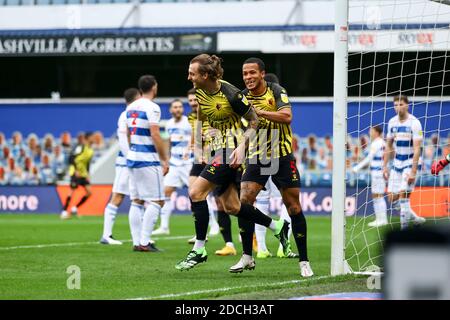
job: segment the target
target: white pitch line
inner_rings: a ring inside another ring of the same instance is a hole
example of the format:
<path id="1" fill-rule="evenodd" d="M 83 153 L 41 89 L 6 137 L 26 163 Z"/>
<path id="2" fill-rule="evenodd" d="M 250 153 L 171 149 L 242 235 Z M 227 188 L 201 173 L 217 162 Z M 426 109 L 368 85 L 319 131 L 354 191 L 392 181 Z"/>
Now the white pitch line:
<path id="1" fill-rule="evenodd" d="M 23 249 L 47 248 L 52 247 L 61 247 L 70 246 L 85 245 L 100 244 L 98 243 L 100 242 L 97 241 L 93 242 L 82 242 L 60 243 L 49 244 L 29 245 L 16 246 L 8 247 L 0 247 L 0 251 L 4 250 L 4 251 L 8 250 Z M 191 238 L 191 236 L 174 236 L 170 237 L 162 237 L 156 238 L 155 236 L 154 240 L 174 240 Z M 119 241 L 126 242 L 131 242 L 131 240 L 121 240 Z"/>
<path id="2" fill-rule="evenodd" d="M 149 300 L 160 299 L 177 298 L 186 296 L 190 296 L 198 294 L 214 293 L 219 292 L 225 292 L 235 290 L 245 289 L 249 288 L 268 287 L 278 286 L 282 285 L 291 284 L 299 284 L 309 282 L 311 282 L 315 280 L 319 280 L 332 278 L 335 277 L 330 275 L 328 276 L 322 276 L 314 277 L 310 279 L 294 280 L 279 282 L 270 283 L 255 285 L 241 286 L 220 288 L 214 289 L 202 290 L 172 294 L 166 294 L 158 296 L 148 297 L 142 297 L 126 299 L 127 300 Z"/>

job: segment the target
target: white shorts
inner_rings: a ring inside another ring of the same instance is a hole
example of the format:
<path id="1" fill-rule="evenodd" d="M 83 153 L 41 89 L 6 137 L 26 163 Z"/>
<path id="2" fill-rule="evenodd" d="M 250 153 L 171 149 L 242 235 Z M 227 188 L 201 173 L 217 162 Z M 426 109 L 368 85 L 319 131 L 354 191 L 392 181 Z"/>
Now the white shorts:
<path id="1" fill-rule="evenodd" d="M 265 189 L 267 190 L 261 190 L 258 195 L 256 199 L 259 200 L 269 199 L 271 197 L 280 197 L 281 195 L 279 191 L 273 182 L 271 178 L 270 176 L 265 186 Z"/>
<path id="2" fill-rule="evenodd" d="M 404 191 L 411 192 L 413 191 L 415 186 L 415 182 L 411 183 L 413 184 L 408 184 L 407 181 L 409 175 L 411 171 L 411 168 L 405 168 L 401 172 L 394 170 L 396 169 L 391 169 L 388 184 L 388 192 L 396 194 Z"/>
<path id="3" fill-rule="evenodd" d="M 184 186 L 188 187 L 188 183 L 190 171 L 192 167 L 192 165 L 186 165 L 184 166 L 171 166 L 169 167 L 169 171 L 165 177 L 164 178 L 164 186 L 169 187 L 181 188 Z"/>
<path id="4" fill-rule="evenodd" d="M 127 195 L 129 195 L 129 169 L 126 167 L 116 166 L 115 171 L 115 177 L 112 192 Z"/>
<path id="5" fill-rule="evenodd" d="M 372 194 L 384 194 L 386 189 L 386 181 L 383 176 L 384 175 L 378 175 L 380 174 L 374 175 L 372 173 L 371 178 L 371 186 Z"/>
<path id="6" fill-rule="evenodd" d="M 158 201 L 165 200 L 164 191 L 162 170 L 160 166 L 148 166 L 150 167 L 134 168 L 129 168 L 130 176 L 130 182 L 129 187 L 131 201 L 137 199 L 147 201 Z"/>

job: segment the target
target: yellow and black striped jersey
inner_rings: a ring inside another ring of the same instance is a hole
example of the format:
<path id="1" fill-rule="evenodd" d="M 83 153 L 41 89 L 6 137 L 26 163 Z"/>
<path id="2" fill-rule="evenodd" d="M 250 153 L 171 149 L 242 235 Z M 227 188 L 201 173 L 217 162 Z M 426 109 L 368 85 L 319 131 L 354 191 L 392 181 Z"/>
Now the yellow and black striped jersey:
<path id="1" fill-rule="evenodd" d="M 210 135 L 209 134 L 209 123 L 206 117 L 199 110 L 200 119 L 202 127 L 201 129 L 202 141 L 202 146 L 208 145 L 210 143 L 211 139 Z M 196 131 L 197 119 L 197 112 L 191 112 L 188 116 L 188 120 L 192 128 L 192 132 L 194 135 Z"/>
<path id="2" fill-rule="evenodd" d="M 219 130 L 221 134 L 215 136 L 211 142 L 211 149 L 215 151 L 221 149 L 229 148 L 233 149 L 237 147 L 243 137 L 243 133 L 241 117 L 248 113 L 251 108 L 249 103 L 246 98 L 239 89 L 226 81 L 220 80 L 220 87 L 217 92 L 210 94 L 201 89 L 196 89 L 196 96 L 200 106 L 202 114 L 207 118 L 208 122 L 211 127 Z"/>
<path id="3" fill-rule="evenodd" d="M 252 158 L 256 156 L 264 158 L 268 157 L 277 158 L 288 155 L 292 153 L 292 130 L 290 124 L 278 123 L 259 117 L 258 130 L 258 135 L 251 140 L 249 146 L 249 158 Z M 255 109 L 260 109 L 272 112 L 291 107 L 287 93 L 285 89 L 276 83 L 267 82 L 267 86 L 265 92 L 262 94 L 257 96 L 251 94 L 246 88 L 243 92 L 251 103 Z"/>
<path id="4" fill-rule="evenodd" d="M 69 175 L 73 176 L 76 172 L 79 177 L 85 178 L 89 178 L 89 172 L 90 162 L 94 154 L 94 150 L 90 146 L 86 145 L 77 145 L 74 150 L 70 158 Z"/>

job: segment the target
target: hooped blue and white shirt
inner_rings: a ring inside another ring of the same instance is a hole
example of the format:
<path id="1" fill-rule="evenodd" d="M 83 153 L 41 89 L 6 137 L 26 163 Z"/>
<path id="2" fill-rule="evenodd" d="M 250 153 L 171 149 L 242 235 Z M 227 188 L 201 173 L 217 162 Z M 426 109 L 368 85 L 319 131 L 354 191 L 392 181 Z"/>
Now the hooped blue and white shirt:
<path id="1" fill-rule="evenodd" d="M 419 120 L 410 113 L 405 121 L 400 121 L 398 115 L 390 119 L 388 125 L 387 139 L 393 139 L 393 144 L 395 155 L 392 168 L 398 172 L 402 172 L 406 168 L 411 168 L 413 163 L 414 150 L 413 145 L 413 140 L 423 140 L 423 135 L 422 126 Z"/>
<path id="2" fill-rule="evenodd" d="M 166 131 L 169 135 L 171 146 L 171 154 L 169 162 L 169 166 L 178 166 L 189 165 L 193 163 L 193 154 L 189 149 L 189 145 L 191 140 L 192 128 L 189 122 L 187 117 L 183 115 L 180 121 L 176 122 L 174 118 L 167 121 L 166 127 Z"/>
<path id="3" fill-rule="evenodd" d="M 379 176 L 383 176 L 383 159 L 385 147 L 385 141 L 380 137 L 373 140 L 370 146 L 369 153 L 366 158 L 359 163 L 359 164 L 355 166 L 354 171 L 356 172 L 360 170 L 365 166 L 370 165 L 370 172 L 373 177 Z"/>
<path id="4" fill-rule="evenodd" d="M 129 105 L 126 110 L 127 126 L 130 131 L 130 144 L 127 156 L 127 166 L 130 168 L 139 168 L 153 166 L 160 166 L 160 159 L 151 136 L 150 127 L 152 125 L 159 125 L 161 114 L 160 106 L 146 98 L 140 98 Z"/>

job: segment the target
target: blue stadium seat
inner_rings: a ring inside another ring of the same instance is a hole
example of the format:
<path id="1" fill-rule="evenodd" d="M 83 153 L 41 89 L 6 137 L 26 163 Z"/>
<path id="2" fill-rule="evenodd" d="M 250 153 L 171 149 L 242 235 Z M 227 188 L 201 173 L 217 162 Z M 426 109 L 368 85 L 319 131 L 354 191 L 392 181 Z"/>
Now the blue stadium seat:
<path id="1" fill-rule="evenodd" d="M 81 4 L 82 0 L 66 0 L 67 2 L 67 4 Z"/>
<path id="2" fill-rule="evenodd" d="M 5 5 L 10 6 L 15 6 L 20 5 L 20 0 L 5 0 Z"/>
<path id="3" fill-rule="evenodd" d="M 103 4 L 108 3 L 112 3 L 112 0 L 98 0 L 97 4 L 98 3 L 102 3 Z"/>
<path id="4" fill-rule="evenodd" d="M 62 5 L 66 4 L 66 0 L 53 0 L 53 4 L 56 5 Z M 37 0 L 40 1 L 47 1 L 45 0 Z"/>

